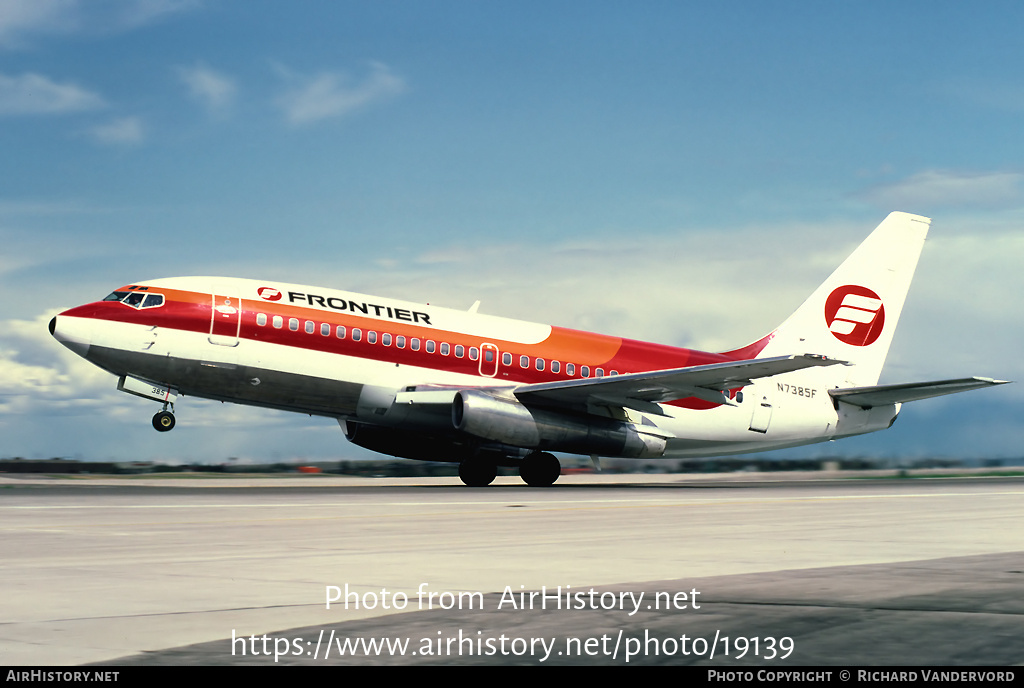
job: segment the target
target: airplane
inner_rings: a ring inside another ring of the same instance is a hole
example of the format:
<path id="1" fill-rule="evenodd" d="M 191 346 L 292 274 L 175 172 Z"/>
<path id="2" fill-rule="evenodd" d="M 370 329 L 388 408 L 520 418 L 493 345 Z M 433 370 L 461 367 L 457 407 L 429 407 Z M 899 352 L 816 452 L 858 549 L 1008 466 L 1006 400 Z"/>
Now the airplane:
<path id="1" fill-rule="evenodd" d="M 499 467 L 516 467 L 528 486 L 551 486 L 561 474 L 560 462 L 551 452 L 589 455 L 599 468 L 599 458 L 694 458 L 786 448 L 855 436 L 891 427 L 904 402 L 998 385 L 1007 381 L 976 377 L 905 384 L 877 385 L 931 219 L 893 211 L 789 318 L 769 334 L 742 348 L 712 353 L 497 317 L 477 312 L 478 303 L 466 311 L 317 287 L 224 277 L 178 277 L 127 284 L 102 300 L 66 310 L 49 321 L 49 332 L 66 347 L 118 378 L 118 390 L 163 403 L 151 422 L 162 433 L 175 426 L 174 403 L 183 395 L 335 418 L 352 444 L 401 458 L 458 463 L 460 479 L 468 486 L 490 485 Z"/>

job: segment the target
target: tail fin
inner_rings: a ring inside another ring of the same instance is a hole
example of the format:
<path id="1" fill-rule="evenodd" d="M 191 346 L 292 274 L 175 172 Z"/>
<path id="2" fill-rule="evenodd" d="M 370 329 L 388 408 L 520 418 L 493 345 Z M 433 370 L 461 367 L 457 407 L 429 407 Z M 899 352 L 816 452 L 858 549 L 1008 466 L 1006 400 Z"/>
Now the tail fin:
<path id="1" fill-rule="evenodd" d="M 807 353 L 820 354 L 850 362 L 850 367 L 835 366 L 830 369 L 832 375 L 840 376 L 834 383 L 844 386 L 869 386 L 877 383 L 930 225 L 930 218 L 893 211 L 799 308 L 772 334 L 758 358 Z"/>

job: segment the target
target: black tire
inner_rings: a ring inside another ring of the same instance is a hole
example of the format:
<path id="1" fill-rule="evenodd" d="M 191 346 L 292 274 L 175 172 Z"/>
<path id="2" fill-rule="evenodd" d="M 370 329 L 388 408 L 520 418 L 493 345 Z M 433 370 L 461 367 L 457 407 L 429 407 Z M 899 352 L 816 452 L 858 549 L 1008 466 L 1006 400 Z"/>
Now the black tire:
<path id="1" fill-rule="evenodd" d="M 497 466 L 491 461 L 476 458 L 478 459 L 467 459 L 462 461 L 459 466 L 459 477 L 465 485 L 472 487 L 484 487 L 490 484 L 496 476 L 497 472 Z"/>
<path id="2" fill-rule="evenodd" d="M 561 468 L 558 459 L 552 454 L 545 452 L 534 452 L 525 457 L 520 468 L 520 476 L 527 484 L 533 487 L 547 487 L 553 485 L 560 475 Z"/>
<path id="3" fill-rule="evenodd" d="M 154 415 L 152 420 L 152 424 L 155 429 L 160 432 L 166 432 L 171 430 L 175 425 L 175 419 L 172 413 L 165 411 L 161 411 Z"/>

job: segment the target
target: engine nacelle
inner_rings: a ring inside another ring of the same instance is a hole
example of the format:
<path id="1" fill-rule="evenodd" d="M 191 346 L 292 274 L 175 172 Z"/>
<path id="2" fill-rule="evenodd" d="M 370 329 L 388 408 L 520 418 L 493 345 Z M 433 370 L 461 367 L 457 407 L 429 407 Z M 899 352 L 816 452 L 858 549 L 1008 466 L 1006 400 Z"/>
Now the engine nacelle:
<path id="1" fill-rule="evenodd" d="M 475 454 L 475 448 L 469 444 L 459 444 L 447 438 L 434 437 L 427 434 L 388 427 L 371 425 L 349 421 L 338 420 L 347 439 L 355 445 L 377 452 L 396 457 L 426 461 L 459 462 Z"/>
<path id="2" fill-rule="evenodd" d="M 452 406 L 452 422 L 456 430 L 484 439 L 518 447 L 627 458 L 648 458 L 662 456 L 666 447 L 666 438 L 631 423 L 589 415 L 575 415 L 528 407 L 513 399 L 493 396 L 477 390 L 463 390 L 456 393 Z"/>
<path id="3" fill-rule="evenodd" d="M 442 435 L 450 433 L 451 408 L 455 390 L 419 389 L 412 387 L 397 391 L 390 388 L 366 385 L 361 390 L 358 398 L 356 414 L 358 420 L 372 426 L 388 426 Z"/>

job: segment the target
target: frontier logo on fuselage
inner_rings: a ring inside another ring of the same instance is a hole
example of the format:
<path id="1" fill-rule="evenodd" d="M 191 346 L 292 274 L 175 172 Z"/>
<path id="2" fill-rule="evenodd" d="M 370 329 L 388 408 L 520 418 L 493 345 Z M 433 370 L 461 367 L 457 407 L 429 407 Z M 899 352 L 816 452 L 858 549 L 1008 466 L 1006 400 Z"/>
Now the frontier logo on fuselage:
<path id="1" fill-rule="evenodd" d="M 878 339 L 883 329 L 885 314 L 882 300 L 873 290 L 857 285 L 845 285 L 835 289 L 827 298 L 824 311 L 825 321 L 831 333 L 840 341 L 855 346 L 868 346 Z"/>
<path id="2" fill-rule="evenodd" d="M 379 317 L 385 317 L 394 320 L 431 325 L 430 314 L 403 308 L 362 302 L 335 297 L 328 297 L 308 293 L 287 291 L 288 303 L 297 304 L 324 309 L 331 309 L 337 311 L 348 311 L 354 315 L 358 313 Z M 263 300 L 274 302 L 281 301 L 284 296 L 283 292 L 276 288 L 264 286 L 258 289 L 257 293 Z"/>
<path id="3" fill-rule="evenodd" d="M 282 298 L 282 294 L 280 290 L 270 287 L 260 287 L 258 290 L 258 295 L 263 299 L 269 301 L 278 301 Z"/>

